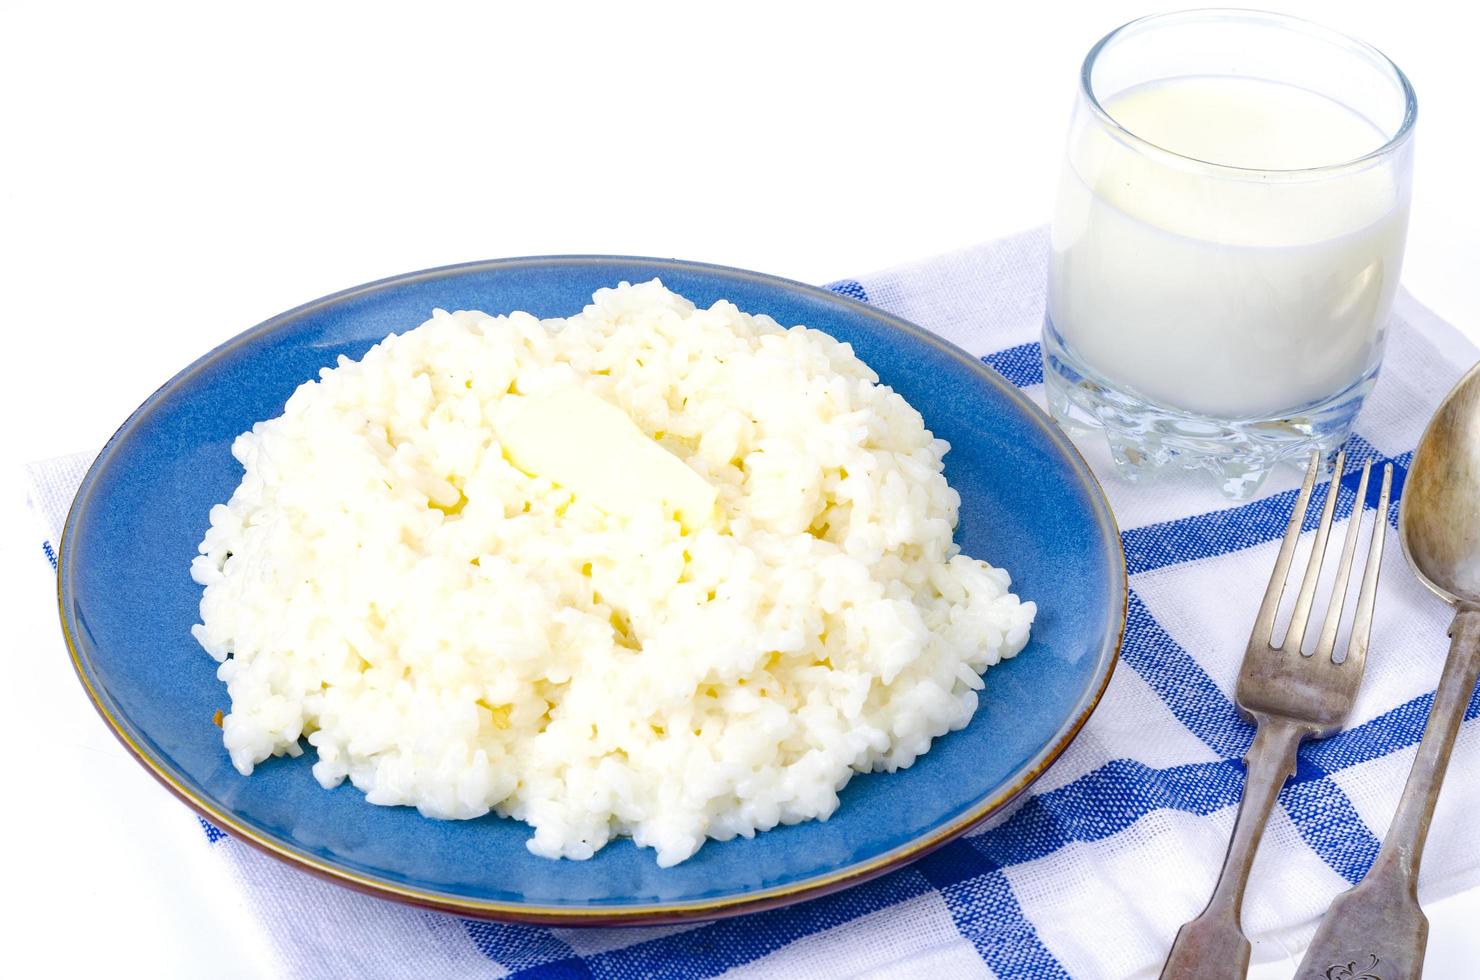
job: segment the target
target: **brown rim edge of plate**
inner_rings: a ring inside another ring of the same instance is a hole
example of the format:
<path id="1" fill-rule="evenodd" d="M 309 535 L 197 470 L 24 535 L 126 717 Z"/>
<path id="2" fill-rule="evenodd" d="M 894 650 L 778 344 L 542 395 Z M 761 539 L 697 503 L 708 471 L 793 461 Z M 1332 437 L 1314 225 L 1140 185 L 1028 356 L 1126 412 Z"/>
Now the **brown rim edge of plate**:
<path id="1" fill-rule="evenodd" d="M 669 924 L 715 920 L 785 906 L 855 886 L 926 855 L 1001 813 L 1063 755 L 1098 705 L 1117 666 L 1127 622 L 1129 581 L 1118 524 L 1097 476 L 1068 437 L 1045 412 L 983 362 L 943 338 L 903 318 L 820 287 L 749 270 L 682 260 L 612 255 L 526 257 L 463 263 L 394 276 L 339 291 L 282 313 L 226 341 L 185 368 L 155 391 L 118 429 L 91 464 L 71 505 L 57 549 L 57 601 L 62 630 L 75 673 L 101 718 L 127 751 L 162 785 L 196 813 L 225 831 L 231 837 L 309 874 L 375 897 L 467 917 L 538 925 L 605 926 Z M 1116 633 L 1100 683 L 1077 716 L 1061 728 L 1039 762 L 985 802 L 943 828 L 857 866 L 787 886 L 777 886 L 750 897 L 743 895 L 664 906 L 660 903 L 624 909 L 531 907 L 515 903 L 454 900 L 442 895 L 369 877 L 285 848 L 248 827 L 183 786 L 134 741 L 88 679 L 64 604 L 63 583 L 68 554 L 67 539 L 82 490 L 116 442 L 176 383 L 254 336 L 282 327 L 323 306 L 409 282 L 489 268 L 552 262 L 565 264 L 630 263 L 714 273 L 741 280 L 767 283 L 837 304 L 916 337 L 960 361 L 1019 406 L 1077 466 L 1117 557 L 1121 597 Z"/>

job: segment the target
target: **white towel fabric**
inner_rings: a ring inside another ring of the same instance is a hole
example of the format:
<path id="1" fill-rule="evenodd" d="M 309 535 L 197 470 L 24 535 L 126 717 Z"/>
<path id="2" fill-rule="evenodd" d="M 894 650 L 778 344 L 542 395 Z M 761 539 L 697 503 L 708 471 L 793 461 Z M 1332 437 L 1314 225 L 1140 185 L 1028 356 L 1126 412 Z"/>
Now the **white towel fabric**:
<path id="1" fill-rule="evenodd" d="M 1082 447 L 1103 482 L 1124 534 L 1133 595 L 1122 661 L 1099 708 L 1076 741 L 1009 816 L 911 865 L 840 895 L 711 925 L 635 929 L 551 929 L 484 923 L 413 909 L 357 894 L 280 865 L 211 828 L 179 845 L 212 850 L 258 919 L 282 977 L 663 976 L 1153 977 L 1177 927 L 1206 902 L 1225 850 L 1242 781 L 1241 756 L 1253 734 L 1230 703 L 1236 672 L 1298 481 L 1293 471 L 1275 475 L 1254 502 L 1230 505 L 1202 478 L 1174 473 L 1150 485 L 1131 486 L 1115 477 L 1103 447 L 1086 439 Z M 1243 915 L 1258 960 L 1284 956 L 1306 944 L 1329 900 L 1363 874 L 1393 813 L 1447 645 L 1448 609 L 1417 585 L 1390 533 L 1365 683 L 1348 730 L 1302 749 L 1300 771 L 1282 793 L 1254 870 Z M 1042 377 L 1037 344 L 1044 303 L 1046 234 L 1039 230 L 830 287 L 903 316 L 984 358 L 1040 401 Z M 1349 446 L 1350 468 L 1369 458 L 1395 463 L 1395 499 L 1422 427 L 1443 394 L 1476 358 L 1474 346 L 1404 293 L 1398 299 L 1383 372 Z M 1467 817 L 1480 806 L 1480 698 L 1472 699 L 1429 842 L 1421 896 L 1429 900 L 1480 884 L 1480 858 Z M 31 466 L 34 505 L 49 527 L 48 555 L 54 557 L 62 519 L 91 455 L 76 455 Z M 1351 512 L 1355 474 L 1342 481 L 1338 517 Z"/>

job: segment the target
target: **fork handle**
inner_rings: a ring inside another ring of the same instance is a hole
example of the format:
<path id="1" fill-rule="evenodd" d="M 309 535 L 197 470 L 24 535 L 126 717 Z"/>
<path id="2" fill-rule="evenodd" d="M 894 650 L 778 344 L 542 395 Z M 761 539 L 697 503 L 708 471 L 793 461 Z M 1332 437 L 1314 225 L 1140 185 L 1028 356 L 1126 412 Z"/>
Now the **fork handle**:
<path id="1" fill-rule="evenodd" d="M 1390 980 L 1421 976 L 1429 924 L 1418 903 L 1416 890 L 1423 849 L 1452 749 L 1480 672 L 1480 608 L 1464 607 L 1457 613 L 1450 630 L 1451 646 L 1419 746 L 1394 819 L 1376 859 L 1363 881 L 1333 901 L 1296 974 L 1321 980 L 1337 965 L 1354 963 Z"/>
<path id="2" fill-rule="evenodd" d="M 1206 910 L 1180 928 L 1160 977 L 1164 980 L 1243 978 L 1247 972 L 1251 947 L 1241 928 L 1241 907 L 1249 873 L 1270 813 L 1283 784 L 1295 771 L 1298 745 L 1310 732 L 1310 728 L 1280 717 L 1260 716 L 1254 740 L 1245 757 L 1247 776 L 1233 834 L 1218 882 Z"/>

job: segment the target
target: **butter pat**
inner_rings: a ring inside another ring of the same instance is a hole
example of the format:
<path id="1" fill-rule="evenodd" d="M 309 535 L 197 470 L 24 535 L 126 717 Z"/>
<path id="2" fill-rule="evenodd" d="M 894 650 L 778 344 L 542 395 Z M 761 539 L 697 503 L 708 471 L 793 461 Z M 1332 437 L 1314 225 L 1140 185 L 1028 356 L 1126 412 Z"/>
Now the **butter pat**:
<path id="1" fill-rule="evenodd" d="M 687 465 L 645 434 L 621 409 L 579 387 L 565 386 L 531 396 L 509 396 L 516 403 L 497 432 L 504 449 L 513 466 L 530 475 L 543 477 L 571 491 L 574 496 L 613 516 L 631 517 L 657 504 L 668 516 L 676 516 L 684 528 L 691 531 L 716 523 L 717 490 Z"/>

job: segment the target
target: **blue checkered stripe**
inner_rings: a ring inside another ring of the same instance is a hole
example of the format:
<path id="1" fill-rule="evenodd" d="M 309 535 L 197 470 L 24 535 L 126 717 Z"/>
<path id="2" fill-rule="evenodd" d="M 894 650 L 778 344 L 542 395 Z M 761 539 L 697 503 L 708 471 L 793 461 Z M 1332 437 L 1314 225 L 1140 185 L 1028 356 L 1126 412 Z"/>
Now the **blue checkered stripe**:
<path id="1" fill-rule="evenodd" d="M 1242 757 L 1254 732 L 1208 674 L 1154 618 L 1133 587 L 1138 574 L 1244 549 L 1281 538 L 1294 490 L 1240 506 L 1124 531 L 1123 542 L 1132 583 L 1121 661 L 1143 679 L 1179 721 L 1218 758 L 1212 761 L 1156 768 L 1132 759 L 1114 759 L 1061 787 L 1032 796 L 1007 821 L 984 832 L 953 841 L 912 864 L 841 893 L 785 908 L 717 922 L 583 956 L 552 929 L 464 920 L 465 933 L 479 951 L 520 978 L 709 978 L 759 959 L 799 939 L 933 891 L 941 896 L 958 930 L 999 978 L 1062 978 L 1070 975 L 1044 944 L 1015 896 L 1005 870 L 1053 854 L 1071 844 L 1107 839 L 1161 808 L 1204 816 L 1236 804 L 1243 785 Z M 1374 860 L 1380 843 L 1332 775 L 1417 743 L 1433 696 L 1426 693 L 1333 738 L 1303 745 L 1296 774 L 1280 793 L 1280 804 L 1307 845 L 1345 880 L 1356 883 Z M 1039 345 L 1030 342 L 987 355 L 982 359 L 1018 387 L 1043 383 Z M 1412 452 L 1387 458 L 1355 434 L 1347 448 L 1351 460 L 1394 463 L 1392 523 Z M 1338 485 L 1337 518 L 1348 516 L 1355 505 L 1356 474 L 1348 474 Z M 827 288 L 863 303 L 870 300 L 863 284 L 847 279 Z M 1469 703 L 1466 720 L 1480 715 L 1479 692 Z M 1375 506 L 1376 485 L 1362 506 Z M 221 833 L 206 824 L 213 841 Z"/>

